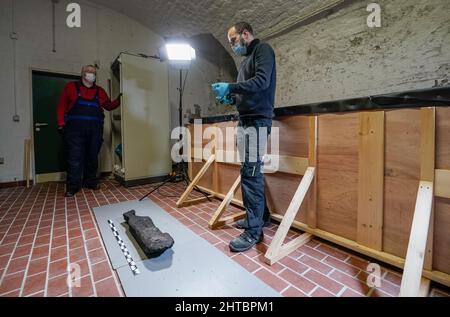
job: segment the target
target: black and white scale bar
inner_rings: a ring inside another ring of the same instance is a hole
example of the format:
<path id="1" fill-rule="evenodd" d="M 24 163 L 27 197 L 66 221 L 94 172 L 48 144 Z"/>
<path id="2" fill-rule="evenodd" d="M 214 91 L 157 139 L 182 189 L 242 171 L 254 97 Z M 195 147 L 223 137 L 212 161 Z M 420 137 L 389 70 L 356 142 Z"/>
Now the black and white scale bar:
<path id="1" fill-rule="evenodd" d="M 108 223 L 113 233 L 113 234 L 117 241 L 121 250 L 125 257 L 130 268 L 135 275 L 140 274 L 140 272 L 135 262 L 132 258 L 121 237 L 120 236 L 119 232 L 115 226 L 112 220 L 108 220 Z"/>

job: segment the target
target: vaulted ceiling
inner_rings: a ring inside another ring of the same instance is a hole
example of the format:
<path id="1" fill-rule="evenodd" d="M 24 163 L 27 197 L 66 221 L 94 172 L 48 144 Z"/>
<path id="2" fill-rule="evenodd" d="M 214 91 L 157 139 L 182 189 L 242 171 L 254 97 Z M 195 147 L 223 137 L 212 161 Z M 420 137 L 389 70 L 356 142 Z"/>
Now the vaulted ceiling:
<path id="1" fill-rule="evenodd" d="M 197 0 L 193 1 L 179 0 L 90 0 L 88 1 L 105 6 L 122 13 L 150 28 L 161 36 L 185 35 L 189 36 L 206 33 L 211 33 L 224 47 L 228 48 L 226 36 L 227 29 L 231 24 L 243 20 L 249 22 L 253 27 L 257 35 L 261 37 L 270 33 L 275 32 L 295 23 L 300 19 L 330 6 L 345 2 L 344 0 L 267 0 L 249 1 L 227 0 Z"/>

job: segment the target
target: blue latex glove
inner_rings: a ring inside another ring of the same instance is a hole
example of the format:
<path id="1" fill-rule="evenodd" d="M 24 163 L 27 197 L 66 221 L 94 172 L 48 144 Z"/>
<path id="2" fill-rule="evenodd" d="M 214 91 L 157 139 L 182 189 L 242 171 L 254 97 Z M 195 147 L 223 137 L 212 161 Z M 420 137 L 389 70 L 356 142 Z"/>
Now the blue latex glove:
<path id="1" fill-rule="evenodd" d="M 232 99 L 230 94 L 227 94 L 227 95 L 221 98 L 217 97 L 216 98 L 220 104 L 229 105 L 233 104 L 233 99 Z"/>
<path id="2" fill-rule="evenodd" d="M 229 94 L 229 83 L 218 82 L 220 83 L 216 83 L 212 84 L 212 87 L 213 91 L 217 97 L 221 99 L 222 98 Z"/>

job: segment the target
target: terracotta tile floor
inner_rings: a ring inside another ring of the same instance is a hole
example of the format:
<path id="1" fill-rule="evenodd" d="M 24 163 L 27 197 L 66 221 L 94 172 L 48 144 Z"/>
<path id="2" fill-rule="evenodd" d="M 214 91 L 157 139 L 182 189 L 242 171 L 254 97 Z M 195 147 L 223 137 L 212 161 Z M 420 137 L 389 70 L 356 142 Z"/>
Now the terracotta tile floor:
<path id="1" fill-rule="evenodd" d="M 63 183 L 49 183 L 36 185 L 29 189 L 22 187 L 0 189 L 0 296 L 124 296 L 119 279 L 111 266 L 92 213 L 94 207 L 140 198 L 151 189 L 152 185 L 123 188 L 114 181 L 105 180 L 100 191 L 85 190 L 77 194 L 75 198 L 65 199 L 63 195 Z M 150 197 L 170 214 L 260 279 L 285 296 L 396 296 L 402 276 L 392 268 L 382 267 L 382 279 L 380 288 L 371 288 L 366 285 L 368 260 L 324 241 L 315 239 L 271 267 L 263 263 L 262 257 L 275 233 L 278 224 L 272 224 L 264 229 L 265 239 L 263 243 L 244 253 L 236 254 L 229 252 L 228 241 L 241 232 L 230 225 L 213 231 L 206 226 L 208 221 L 220 202 L 216 200 L 179 209 L 174 205 L 184 188 L 182 184 L 167 184 Z M 80 273 L 72 288 L 67 286 L 68 265 Z M 449 296 L 448 288 L 434 285 L 430 296 Z M 301 233 L 290 230 L 287 241 L 296 237 Z M 235 211 L 236 207 L 231 207 L 229 212 Z"/>

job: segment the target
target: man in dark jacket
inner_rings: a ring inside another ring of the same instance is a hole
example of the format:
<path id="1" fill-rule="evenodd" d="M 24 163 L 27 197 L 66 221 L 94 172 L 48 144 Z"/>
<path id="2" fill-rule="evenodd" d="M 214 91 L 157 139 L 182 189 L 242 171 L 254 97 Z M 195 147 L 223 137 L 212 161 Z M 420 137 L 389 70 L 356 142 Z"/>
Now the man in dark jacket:
<path id="1" fill-rule="evenodd" d="M 241 187 L 244 205 L 246 209 L 246 218 L 237 222 L 236 226 L 245 230 L 240 236 L 232 240 L 229 246 L 232 252 L 244 252 L 263 240 L 263 226 L 269 223 L 269 213 L 265 197 L 263 169 L 263 156 L 272 124 L 276 82 L 276 67 L 274 51 L 270 45 L 254 38 L 252 26 L 245 22 L 238 22 L 228 30 L 228 39 L 232 49 L 236 55 L 245 57 L 240 66 L 236 83 L 216 83 L 211 86 L 221 104 L 235 104 L 240 115 L 237 133 L 237 140 L 241 163 Z"/>
<path id="2" fill-rule="evenodd" d="M 92 65 L 87 65 L 82 68 L 81 76 L 80 80 L 68 83 L 64 88 L 57 106 L 57 123 L 59 132 L 64 135 L 64 143 L 67 165 L 66 190 L 65 197 L 71 197 L 83 187 L 94 189 L 99 189 L 97 174 L 98 162 L 98 156 L 103 140 L 103 124 L 104 118 L 103 109 L 112 110 L 120 106 L 120 94 L 116 101 L 111 101 L 103 88 L 96 85 L 96 68 Z"/>

